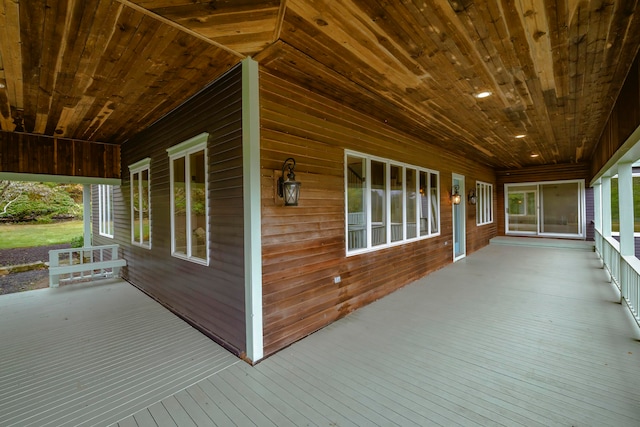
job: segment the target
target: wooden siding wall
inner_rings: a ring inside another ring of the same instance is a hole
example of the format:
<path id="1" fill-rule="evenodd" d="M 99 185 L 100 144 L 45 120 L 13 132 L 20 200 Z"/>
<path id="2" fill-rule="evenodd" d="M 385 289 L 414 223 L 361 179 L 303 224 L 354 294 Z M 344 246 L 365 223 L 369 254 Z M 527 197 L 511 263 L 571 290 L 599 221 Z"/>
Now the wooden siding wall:
<path id="1" fill-rule="evenodd" d="M 504 184 L 565 180 L 572 180 L 585 179 L 585 186 L 589 186 L 589 165 L 585 163 L 575 163 L 573 164 L 549 165 L 512 170 L 502 170 L 496 172 L 498 185 L 497 192 L 497 207 L 496 216 L 498 235 L 505 236 L 505 223 Z M 587 219 L 592 218 L 592 213 L 587 212 Z M 587 208 L 594 205 L 587 204 Z M 587 224 L 588 229 L 591 224 Z"/>
<path id="2" fill-rule="evenodd" d="M 263 294 L 265 355 L 269 355 L 358 308 L 452 262 L 452 218 L 449 197 L 453 172 L 465 175 L 467 190 L 475 187 L 476 179 L 495 184 L 494 171 L 473 161 L 451 155 L 435 148 L 426 141 L 420 141 L 395 131 L 392 124 L 375 120 L 262 70 L 260 75 L 261 101 L 262 230 L 263 238 Z M 440 171 L 441 236 L 360 255 L 345 257 L 345 226 L 344 149 L 349 149 Z M 276 194 L 276 182 L 280 174 L 283 161 L 290 156 L 296 159 L 296 178 L 302 183 L 299 207 L 285 207 Z M 488 244 L 489 239 L 496 235 L 495 223 L 477 228 L 474 208 L 467 210 L 467 249 L 470 253 Z M 333 283 L 336 276 L 341 276 L 341 283 Z"/>
<path id="3" fill-rule="evenodd" d="M 120 178 L 120 146 L 116 145 L 15 132 L 0 131 L 0 172 L 55 175 L 79 177 L 106 178 Z"/>
<path id="4" fill-rule="evenodd" d="M 591 167 L 589 179 L 593 178 L 635 130 L 640 124 L 640 51 L 629 72 L 609 118 L 591 158 Z"/>
<path id="5" fill-rule="evenodd" d="M 115 202 L 115 242 L 121 245 L 129 266 L 124 269 L 124 277 L 241 357 L 245 349 L 244 269 L 243 246 L 242 131 L 241 67 L 236 67 L 160 121 L 123 145 L 123 173 L 122 186 L 114 192 Z M 205 266 L 171 256 L 171 237 L 169 161 L 166 149 L 203 132 L 209 132 L 208 151 L 209 214 L 210 234 L 210 265 Z M 128 165 L 150 156 L 151 204 L 151 250 L 130 244 L 130 182 Z M 98 243 L 113 243 L 113 240 L 98 237 Z M 96 227 L 93 236 L 99 236 Z"/>

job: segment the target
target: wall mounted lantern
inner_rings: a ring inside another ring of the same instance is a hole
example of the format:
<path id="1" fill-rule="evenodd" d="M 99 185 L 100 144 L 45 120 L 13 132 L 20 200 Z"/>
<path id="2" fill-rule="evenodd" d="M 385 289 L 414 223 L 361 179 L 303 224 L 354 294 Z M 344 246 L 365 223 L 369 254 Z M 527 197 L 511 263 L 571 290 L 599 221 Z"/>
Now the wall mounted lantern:
<path id="1" fill-rule="evenodd" d="M 282 169 L 282 174 L 278 181 L 278 193 L 279 197 L 284 198 L 284 206 L 297 206 L 298 202 L 301 183 L 295 180 L 294 168 L 296 164 L 294 158 L 287 158 L 283 164 Z M 287 180 L 284 179 L 285 172 L 285 168 L 288 168 Z"/>
<path id="2" fill-rule="evenodd" d="M 476 205 L 477 200 L 477 196 L 476 195 L 475 190 L 472 189 L 469 193 L 468 197 L 468 201 L 470 205 Z"/>
<path id="3" fill-rule="evenodd" d="M 456 205 L 460 204 L 461 200 L 461 196 L 459 193 L 459 186 L 457 185 L 455 185 L 452 190 L 451 199 L 452 203 L 455 205 Z"/>

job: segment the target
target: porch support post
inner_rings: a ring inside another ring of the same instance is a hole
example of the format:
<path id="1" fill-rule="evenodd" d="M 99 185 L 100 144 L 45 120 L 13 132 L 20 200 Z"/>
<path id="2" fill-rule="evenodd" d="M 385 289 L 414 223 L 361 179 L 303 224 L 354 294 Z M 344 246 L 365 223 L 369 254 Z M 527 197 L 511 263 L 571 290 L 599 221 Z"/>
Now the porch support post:
<path id="1" fill-rule="evenodd" d="M 611 180 L 609 176 L 603 176 L 601 179 L 601 204 L 602 226 L 601 230 L 603 237 L 611 237 Z"/>
<path id="2" fill-rule="evenodd" d="M 602 187 L 600 178 L 593 184 L 594 204 L 594 228 L 602 234 L 602 206 L 601 189 Z"/>
<path id="3" fill-rule="evenodd" d="M 629 269 L 623 257 L 630 256 L 634 256 L 635 252 L 634 235 L 634 214 L 633 191 L 632 164 L 627 162 L 618 164 L 618 182 L 620 229 L 620 302 L 627 296 L 628 283 L 631 278 L 629 275 Z"/>
<path id="4" fill-rule="evenodd" d="M 88 247 L 92 246 L 91 235 L 91 188 L 90 184 L 83 184 L 83 224 L 84 228 L 83 237 L 83 247 Z"/>
<path id="5" fill-rule="evenodd" d="M 632 163 L 622 163 L 618 165 L 618 183 L 619 205 L 620 231 L 620 248 L 621 256 L 634 256 L 634 214 L 633 191 L 632 168 Z"/>
<path id="6" fill-rule="evenodd" d="M 261 235 L 261 206 L 260 157 L 259 76 L 258 63 L 249 57 L 242 61 L 242 89 L 243 175 L 244 241 L 245 287 L 246 356 L 253 364 L 264 357 L 263 339 L 263 321 Z"/>

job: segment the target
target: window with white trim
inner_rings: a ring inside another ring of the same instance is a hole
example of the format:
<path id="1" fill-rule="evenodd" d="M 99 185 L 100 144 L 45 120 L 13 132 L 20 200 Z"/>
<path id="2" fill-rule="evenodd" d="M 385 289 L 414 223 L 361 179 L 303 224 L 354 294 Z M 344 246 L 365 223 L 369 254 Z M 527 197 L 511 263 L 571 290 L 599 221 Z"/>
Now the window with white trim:
<path id="1" fill-rule="evenodd" d="M 476 184 L 476 220 L 478 226 L 493 223 L 493 184 L 477 181 Z"/>
<path id="2" fill-rule="evenodd" d="M 112 238 L 114 237 L 113 214 L 113 186 L 111 185 L 100 184 L 98 187 L 98 204 L 99 216 L 98 220 L 99 224 L 99 234 L 102 236 Z"/>
<path id="3" fill-rule="evenodd" d="M 176 257 L 207 265 L 209 257 L 208 242 L 209 231 L 208 216 L 208 189 L 206 153 L 207 133 L 203 133 L 167 150 L 170 158 L 171 213 L 172 255 Z"/>
<path id="4" fill-rule="evenodd" d="M 151 217 L 150 194 L 150 158 L 146 158 L 136 163 L 129 166 L 130 173 L 131 193 L 131 241 L 135 245 L 147 248 L 151 248 Z"/>
<path id="5" fill-rule="evenodd" d="M 346 151 L 345 156 L 346 234 L 347 255 L 349 255 L 391 246 L 439 234 L 440 217 L 439 212 L 439 176 L 438 172 L 367 155 Z"/>

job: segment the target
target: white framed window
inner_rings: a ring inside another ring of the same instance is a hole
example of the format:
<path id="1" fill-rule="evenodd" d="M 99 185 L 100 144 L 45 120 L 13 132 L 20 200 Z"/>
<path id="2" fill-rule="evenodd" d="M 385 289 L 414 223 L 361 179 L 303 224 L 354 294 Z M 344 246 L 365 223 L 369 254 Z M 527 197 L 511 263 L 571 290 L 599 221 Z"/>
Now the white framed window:
<path id="1" fill-rule="evenodd" d="M 493 184 L 477 181 L 476 184 L 476 222 L 478 226 L 489 224 L 493 223 Z"/>
<path id="2" fill-rule="evenodd" d="M 440 212 L 439 172 L 351 151 L 345 151 L 345 216 L 346 248 L 347 256 L 383 248 L 438 235 L 440 227 Z"/>
<path id="3" fill-rule="evenodd" d="M 208 133 L 203 133 L 168 149 L 170 161 L 171 223 L 172 249 L 173 256 L 202 264 L 208 265 L 209 255 L 208 243 L 209 239 L 208 203 L 207 154 L 206 144 L 208 139 Z"/>
<path id="4" fill-rule="evenodd" d="M 130 198 L 131 202 L 131 242 L 135 245 L 147 248 L 151 248 L 151 221 L 150 188 L 150 158 L 146 158 L 138 162 L 129 166 L 131 190 Z"/>
<path id="5" fill-rule="evenodd" d="M 101 184 L 98 187 L 98 196 L 99 216 L 98 220 L 99 224 L 99 234 L 102 236 L 112 238 L 114 237 L 113 214 L 113 186 Z"/>

